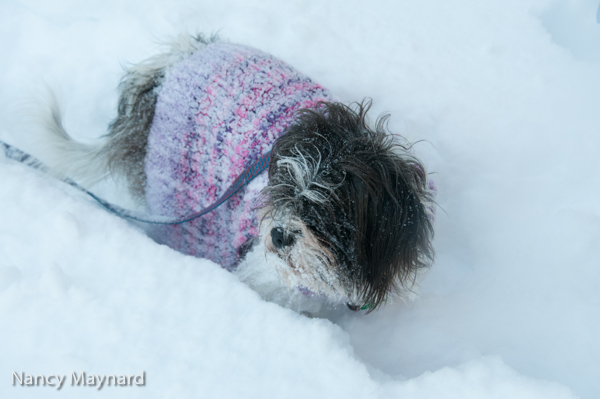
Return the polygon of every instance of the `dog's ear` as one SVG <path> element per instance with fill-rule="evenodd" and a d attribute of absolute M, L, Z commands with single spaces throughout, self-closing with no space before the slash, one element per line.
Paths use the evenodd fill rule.
<path fill-rule="evenodd" d="M 429 266 L 433 259 L 434 253 L 432 245 L 433 228 L 427 209 L 432 200 L 423 166 L 415 159 L 406 154 L 398 156 L 389 154 L 389 159 L 381 159 L 381 169 L 379 173 L 379 191 L 369 196 L 369 203 L 364 211 L 368 213 L 366 225 L 356 231 L 365 231 L 365 237 L 361 241 L 362 253 L 360 253 L 363 277 L 366 281 L 363 302 L 371 305 L 371 310 L 385 301 L 390 292 L 397 291 L 400 287 L 409 288 L 415 281 L 417 269 Z"/>
<path fill-rule="evenodd" d="M 347 198 L 347 213 L 353 226 L 355 267 L 348 271 L 352 276 L 357 294 L 357 304 L 371 311 L 384 303 L 390 294 L 402 288 L 407 288 L 414 283 L 417 269 L 430 265 L 434 255 L 432 246 L 433 228 L 428 213 L 428 205 L 433 202 L 427 184 L 427 177 L 423 165 L 409 153 L 409 148 L 399 145 L 385 129 L 386 116 L 380 117 L 372 130 L 365 122 L 366 108 L 360 107 L 358 112 L 361 128 L 367 131 L 354 145 L 352 156 L 345 159 L 343 168 L 346 172 L 345 184 L 340 189 L 340 198 Z"/>

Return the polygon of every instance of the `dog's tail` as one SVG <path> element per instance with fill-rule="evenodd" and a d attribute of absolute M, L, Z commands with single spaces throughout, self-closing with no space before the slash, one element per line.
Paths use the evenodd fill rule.
<path fill-rule="evenodd" d="M 60 178 L 69 177 L 87 185 L 101 180 L 108 175 L 125 177 L 133 197 L 143 200 L 146 182 L 144 166 L 148 136 L 154 116 L 155 107 L 160 89 L 169 67 L 219 39 L 215 35 L 208 37 L 199 34 L 193 36 L 182 34 L 177 38 L 164 43 L 167 48 L 164 53 L 157 55 L 127 69 L 119 87 L 118 115 L 109 125 L 108 133 L 103 143 L 96 145 L 84 144 L 73 139 L 64 129 L 60 110 L 55 94 L 49 89 L 44 111 L 36 118 L 44 131 L 42 138 L 49 152 L 49 159 L 43 159 L 50 167 L 50 173 Z"/>
<path fill-rule="evenodd" d="M 106 143 L 95 144 L 86 144 L 75 140 L 67 133 L 63 125 L 60 107 L 56 95 L 52 90 L 48 89 L 44 107 L 40 107 L 36 120 L 43 131 L 40 140 L 45 146 L 46 153 L 45 162 L 49 165 L 51 174 L 60 178 L 74 178 L 86 184 L 92 184 L 106 177 L 108 170 L 108 161 L 106 155 Z"/>

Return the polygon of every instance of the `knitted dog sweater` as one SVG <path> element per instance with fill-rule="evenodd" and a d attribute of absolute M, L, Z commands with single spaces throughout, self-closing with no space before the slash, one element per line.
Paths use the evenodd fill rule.
<path fill-rule="evenodd" d="M 192 214 L 212 204 L 226 191 L 240 173 L 262 155 L 270 151 L 274 142 L 293 121 L 294 114 L 298 109 L 314 107 L 318 101 L 334 101 L 329 91 L 275 57 L 245 46 L 218 42 L 209 45 L 169 68 L 157 99 L 155 114 L 150 131 L 144 168 L 147 179 L 145 191 L 147 205 L 151 214 L 181 217 Z M 258 237 L 258 222 L 255 209 L 258 205 L 259 193 L 267 184 L 267 173 L 263 172 L 247 186 L 214 211 L 187 223 L 154 227 L 150 234 L 158 242 L 190 255 L 210 259 L 229 270 L 236 267 L 238 248 L 252 237 Z"/>

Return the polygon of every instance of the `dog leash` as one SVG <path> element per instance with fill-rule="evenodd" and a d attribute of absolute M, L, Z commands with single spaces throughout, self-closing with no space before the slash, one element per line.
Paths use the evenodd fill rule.
<path fill-rule="evenodd" d="M 139 222 L 152 224 L 173 225 L 185 223 L 202 216 L 214 210 L 224 203 L 263 171 L 269 167 L 270 163 L 270 152 L 261 156 L 241 173 L 223 195 L 215 202 L 202 210 L 191 215 L 180 218 L 176 218 L 167 216 L 151 215 L 122 208 L 106 201 L 84 188 L 74 181 L 68 178 L 63 178 L 59 179 L 82 192 L 86 193 L 111 212 L 121 217 Z M 48 173 L 49 168 L 35 157 L 19 149 L 4 142 L 0 141 L 1 144 L 7 157 L 16 161 L 43 172 Z"/>

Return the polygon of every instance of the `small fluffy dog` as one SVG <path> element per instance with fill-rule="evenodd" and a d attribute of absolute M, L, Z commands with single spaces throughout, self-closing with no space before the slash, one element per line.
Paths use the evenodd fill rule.
<path fill-rule="evenodd" d="M 52 166 L 56 174 L 81 178 L 108 174 L 124 176 L 134 196 L 141 200 L 150 214 L 184 217 L 210 205 L 224 193 L 240 173 L 270 151 L 270 168 L 214 211 L 186 223 L 150 228 L 151 237 L 184 253 L 212 260 L 233 271 L 250 251 L 264 250 L 269 266 L 276 271 L 284 285 L 297 292 L 326 296 L 331 302 L 346 302 L 351 309 L 377 308 L 406 283 L 414 281 L 416 270 L 429 265 L 433 258 L 432 194 L 423 165 L 409 153 L 409 146 L 386 132 L 386 116 L 379 118 L 373 127 L 367 124 L 368 101 L 350 106 L 339 103 L 326 89 L 273 56 L 249 47 L 197 36 L 178 40 L 165 52 L 127 70 L 120 86 L 118 115 L 110 125 L 106 140 L 97 147 L 76 142 L 65 132 L 55 100 L 45 126 L 58 160 Z"/>

